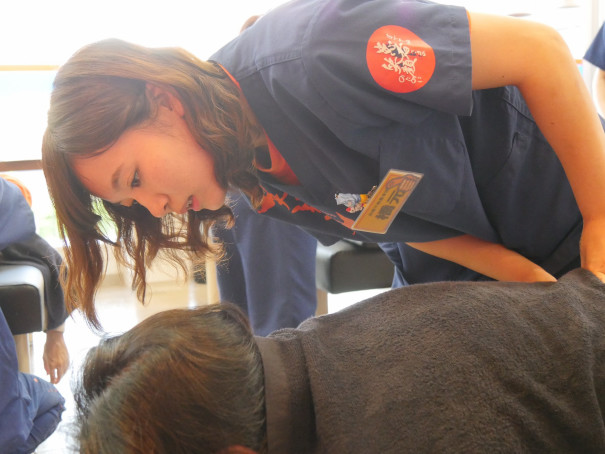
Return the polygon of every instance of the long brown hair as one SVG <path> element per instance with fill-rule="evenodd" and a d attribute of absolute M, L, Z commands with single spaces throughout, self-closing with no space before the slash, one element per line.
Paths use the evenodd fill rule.
<path fill-rule="evenodd" d="M 80 452 L 99 454 L 109 453 L 142 454 L 215 453 L 233 445 L 245 446 L 259 453 L 266 453 L 266 426 L 263 367 L 259 352 L 245 317 L 237 307 L 228 304 L 166 311 L 152 316 L 121 336 L 104 340 L 87 354 L 75 394 L 77 416 L 75 437 L 79 443 Z"/>
<path fill-rule="evenodd" d="M 203 62 L 182 49 L 174 48 L 151 49 L 118 40 L 106 40 L 82 48 L 58 71 L 54 83 L 48 115 L 48 126 L 43 138 L 42 161 L 50 195 L 56 210 L 59 230 L 66 244 L 66 264 L 70 270 L 66 284 L 67 301 L 71 308 L 81 308 L 92 326 L 99 327 L 93 299 L 106 267 L 104 245 L 112 245 L 118 262 L 134 269 L 133 284 L 139 298 L 144 301 L 146 284 L 145 270 L 159 253 L 183 267 L 183 258 L 176 252 L 183 251 L 197 263 L 206 256 L 217 253 L 209 238 L 210 227 L 220 219 L 232 219 L 228 207 L 213 212 L 205 210 L 183 216 L 167 215 L 160 219 L 154 218 L 143 206 L 124 207 L 96 199 L 79 181 L 72 168 L 73 159 L 80 157 L 92 156 L 109 148 L 127 130 L 154 120 L 157 107 L 146 93 L 146 83 L 152 83 L 173 89 L 184 107 L 186 123 L 199 144 L 212 154 L 216 178 L 220 186 L 241 188 L 256 205 L 263 194 L 252 163 L 255 147 L 262 146 L 264 136 L 240 91 L 220 66 L 210 62 Z M 116 227 L 116 240 L 102 229 L 100 222 L 105 211 Z"/>

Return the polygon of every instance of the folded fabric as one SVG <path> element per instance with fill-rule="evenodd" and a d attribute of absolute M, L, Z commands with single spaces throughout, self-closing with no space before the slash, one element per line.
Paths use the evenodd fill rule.
<path fill-rule="evenodd" d="M 61 326 L 69 315 L 65 306 L 64 295 L 62 287 L 59 280 L 62 261 L 61 257 L 57 251 L 45 240 L 35 233 L 28 238 L 19 242 L 14 243 L 1 250 L 3 264 L 28 264 L 33 266 L 40 270 L 44 276 L 45 294 L 45 302 L 48 318 L 47 329 L 53 329 Z"/>

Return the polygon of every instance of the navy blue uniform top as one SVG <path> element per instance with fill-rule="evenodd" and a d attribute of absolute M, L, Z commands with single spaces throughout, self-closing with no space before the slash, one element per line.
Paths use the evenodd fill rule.
<path fill-rule="evenodd" d="M 585 54 L 584 59 L 588 61 L 594 65 L 604 70 L 605 70 L 605 22 L 601 27 Z"/>
<path fill-rule="evenodd" d="M 554 274 L 579 255 L 578 243 L 581 231 L 581 216 L 559 160 L 538 129 L 520 93 L 514 86 L 473 92 L 471 88 L 472 64 L 468 16 L 464 9 L 421 1 L 385 0 L 294 0 L 262 16 L 254 25 L 212 56 L 238 81 L 245 96 L 267 134 L 300 180 L 300 186 L 283 185 L 262 173 L 263 186 L 269 194 L 261 211 L 304 227 L 325 243 L 341 237 L 380 242 L 422 242 L 469 234 L 490 241 L 499 242 L 538 263 Z M 335 193 L 366 193 L 381 181 L 390 168 L 425 174 L 385 235 L 356 232 L 349 229 L 356 216 L 334 202 Z"/>
<path fill-rule="evenodd" d="M 21 191 L 16 185 L 7 181 L 0 177 L 0 250 L 13 243 L 21 241 L 32 236 L 35 232 L 35 223 L 33 213 Z"/>
<path fill-rule="evenodd" d="M 2 420 L 0 427 L 0 451 L 4 453 L 22 452 L 20 449 L 28 440 L 39 407 L 34 403 L 27 389 L 19 379 L 18 362 L 14 340 L 3 313 L 0 308 L 0 413 Z"/>

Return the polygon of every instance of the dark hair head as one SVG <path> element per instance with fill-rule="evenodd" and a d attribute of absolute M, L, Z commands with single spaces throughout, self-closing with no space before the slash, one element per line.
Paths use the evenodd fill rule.
<path fill-rule="evenodd" d="M 78 439 L 81 453 L 108 454 L 143 454 L 214 453 L 233 445 L 241 445 L 260 453 L 266 452 L 266 438 L 263 373 L 260 355 L 244 315 L 233 305 L 213 305 L 199 308 L 170 310 L 152 316 L 121 336 L 104 340 L 87 355 L 75 394 L 78 416 Z"/>
<path fill-rule="evenodd" d="M 196 141 L 213 156 L 217 182 L 225 188 L 236 187 L 248 194 L 254 203 L 259 203 L 262 193 L 253 165 L 254 147 L 264 144 L 264 132 L 255 119 L 237 87 L 219 65 L 199 60 L 182 49 L 174 48 L 152 49 L 117 40 L 106 40 L 82 48 L 60 68 L 55 78 L 48 115 L 48 125 L 43 138 L 42 161 L 50 195 L 56 210 L 59 230 L 66 243 L 66 265 L 79 271 L 68 274 L 67 283 L 68 305 L 82 308 L 88 320 L 99 327 L 92 300 L 105 268 L 104 253 L 100 243 L 114 245 L 117 259 L 134 269 L 133 285 L 137 290 L 140 300 L 145 298 L 145 270 L 161 249 L 178 264 L 183 264 L 174 251 L 184 251 L 196 260 L 217 253 L 208 236 L 209 229 L 218 219 L 230 219 L 231 213 L 227 207 L 217 211 L 204 210 L 183 216 L 168 215 L 160 219 L 155 218 L 142 206 L 125 207 L 98 200 L 81 184 L 72 168 L 74 158 L 92 156 L 110 148 L 126 130 L 154 122 L 157 106 L 146 90 L 148 83 L 168 87 L 175 92 L 185 110 L 184 118 Z M 104 232 L 100 225 L 101 216 L 106 212 L 115 225 L 117 237 Z"/>

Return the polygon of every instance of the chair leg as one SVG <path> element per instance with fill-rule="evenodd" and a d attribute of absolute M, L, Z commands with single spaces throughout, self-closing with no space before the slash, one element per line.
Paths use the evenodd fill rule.
<path fill-rule="evenodd" d="M 316 316 L 328 314 L 328 293 L 325 291 L 318 289 L 317 290 L 317 301 Z"/>
<path fill-rule="evenodd" d="M 14 336 L 16 347 L 18 361 L 19 367 L 20 372 L 27 373 L 32 373 L 33 369 L 33 337 L 32 333 L 27 333 Z"/>

